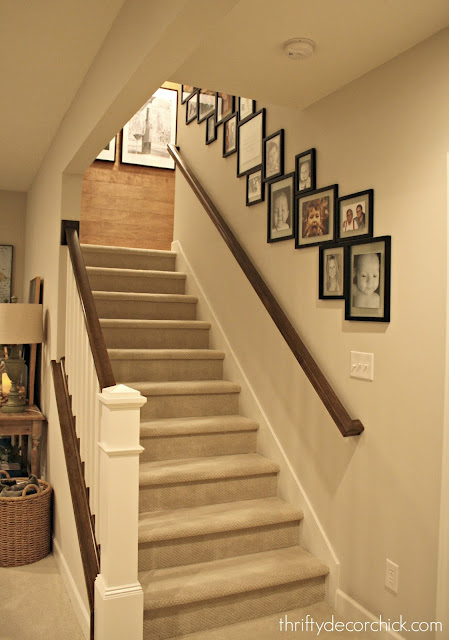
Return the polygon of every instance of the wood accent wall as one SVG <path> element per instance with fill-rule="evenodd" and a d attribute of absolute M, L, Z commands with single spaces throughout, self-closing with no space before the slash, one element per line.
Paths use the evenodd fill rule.
<path fill-rule="evenodd" d="M 170 250 L 173 237 L 175 171 L 132 165 L 121 164 L 119 158 L 121 132 L 117 137 L 116 162 L 96 161 L 88 168 L 83 177 L 80 230 L 80 239 L 81 243 L 166 250 Z"/>

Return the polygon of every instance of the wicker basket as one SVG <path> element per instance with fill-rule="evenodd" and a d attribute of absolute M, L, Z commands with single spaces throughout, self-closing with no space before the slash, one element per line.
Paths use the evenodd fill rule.
<path fill-rule="evenodd" d="M 39 479 L 40 492 L 26 496 L 27 487 L 25 488 L 23 497 L 11 498 L 0 497 L 0 567 L 8 567 L 19 566 L 33 563 L 45 557 L 50 552 L 51 538 L 51 505 L 52 489 L 49 483 Z M 18 482 L 27 480 L 27 478 L 16 478 Z M 5 475 L 9 477 L 7 473 L 2 471 Z"/>

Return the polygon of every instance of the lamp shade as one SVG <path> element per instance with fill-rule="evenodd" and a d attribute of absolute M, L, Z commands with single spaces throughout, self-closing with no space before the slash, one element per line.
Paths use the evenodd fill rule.
<path fill-rule="evenodd" d="M 28 344 L 41 343 L 43 340 L 43 312 L 42 305 L 38 304 L 12 303 L 4 303 L 0 305 L 0 344 L 10 345 L 15 344 Z"/>

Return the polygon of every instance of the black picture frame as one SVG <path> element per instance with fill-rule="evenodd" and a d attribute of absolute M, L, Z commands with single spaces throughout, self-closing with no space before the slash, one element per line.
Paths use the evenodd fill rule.
<path fill-rule="evenodd" d="M 237 124 L 237 114 L 233 113 L 224 120 L 223 121 L 223 157 L 227 157 L 237 152 L 238 147 Z"/>
<path fill-rule="evenodd" d="M 297 194 L 301 194 L 316 190 L 316 148 L 311 148 L 295 156 L 295 171 L 296 175 L 295 186 L 295 190 Z M 302 174 L 308 166 L 308 178 Z"/>
<path fill-rule="evenodd" d="M 198 91 L 198 88 L 190 85 L 181 84 L 181 90 L 180 94 L 181 104 L 184 104 L 187 100 L 194 92 Z"/>
<path fill-rule="evenodd" d="M 268 199 L 267 214 L 267 242 L 270 243 L 292 239 L 295 237 L 294 220 L 294 187 L 295 173 L 293 172 L 267 182 L 268 188 L 267 201 Z"/>
<path fill-rule="evenodd" d="M 0 272 L 3 276 L 0 280 L 0 303 L 10 303 L 12 292 L 13 268 L 13 258 L 14 252 L 13 245 L 0 245 Z"/>
<path fill-rule="evenodd" d="M 240 177 L 252 172 L 263 165 L 263 141 L 265 134 L 266 110 L 263 108 L 238 123 L 238 145 L 237 168 L 237 176 Z"/>
<path fill-rule="evenodd" d="M 217 92 L 205 89 L 200 89 L 198 93 L 198 121 L 199 123 L 205 120 L 209 116 L 215 113 L 215 96 Z"/>
<path fill-rule="evenodd" d="M 246 206 L 251 206 L 259 203 L 264 201 L 265 193 L 265 184 L 263 181 L 262 172 L 262 167 L 246 175 Z"/>
<path fill-rule="evenodd" d="M 325 187 L 297 195 L 295 199 L 295 248 L 300 249 L 308 247 L 332 243 L 335 241 L 335 229 L 336 209 L 338 194 L 338 185 L 335 184 Z"/>
<path fill-rule="evenodd" d="M 345 299 L 346 288 L 345 269 L 347 244 L 339 243 L 341 244 L 323 245 L 319 247 L 319 299 L 325 300 L 336 299 Z"/>
<path fill-rule="evenodd" d="M 280 130 L 263 139 L 263 180 L 266 181 L 271 180 L 284 174 L 284 129 L 280 129 Z"/>
<path fill-rule="evenodd" d="M 256 100 L 242 97 L 238 97 L 238 108 L 239 122 L 242 122 L 252 115 L 256 112 Z"/>
<path fill-rule="evenodd" d="M 373 237 L 374 221 L 374 189 L 369 189 L 338 198 L 337 209 L 336 227 L 337 237 L 340 242 L 356 240 L 363 237 Z"/>
<path fill-rule="evenodd" d="M 382 236 L 374 238 L 364 238 L 347 244 L 345 268 L 346 286 L 345 311 L 345 320 L 353 321 L 390 322 L 391 266 L 391 236 Z"/>
<path fill-rule="evenodd" d="M 215 111 L 215 117 L 217 126 L 221 124 L 225 120 L 236 111 L 235 106 L 235 96 L 226 93 L 220 92 L 216 92 Z"/>
<path fill-rule="evenodd" d="M 198 91 L 195 91 L 186 101 L 186 124 L 189 124 L 194 121 L 198 119 Z"/>
<path fill-rule="evenodd" d="M 217 129 L 215 119 L 215 114 L 212 114 L 207 118 L 206 123 L 206 145 L 210 144 L 217 139 Z"/>

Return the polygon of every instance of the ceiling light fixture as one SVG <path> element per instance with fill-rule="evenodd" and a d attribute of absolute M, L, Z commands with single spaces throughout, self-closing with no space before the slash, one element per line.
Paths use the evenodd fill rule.
<path fill-rule="evenodd" d="M 305 38 L 295 38 L 287 41 L 282 45 L 285 54 L 288 58 L 293 59 L 304 59 L 309 57 L 313 54 L 316 43 L 312 40 Z"/>

